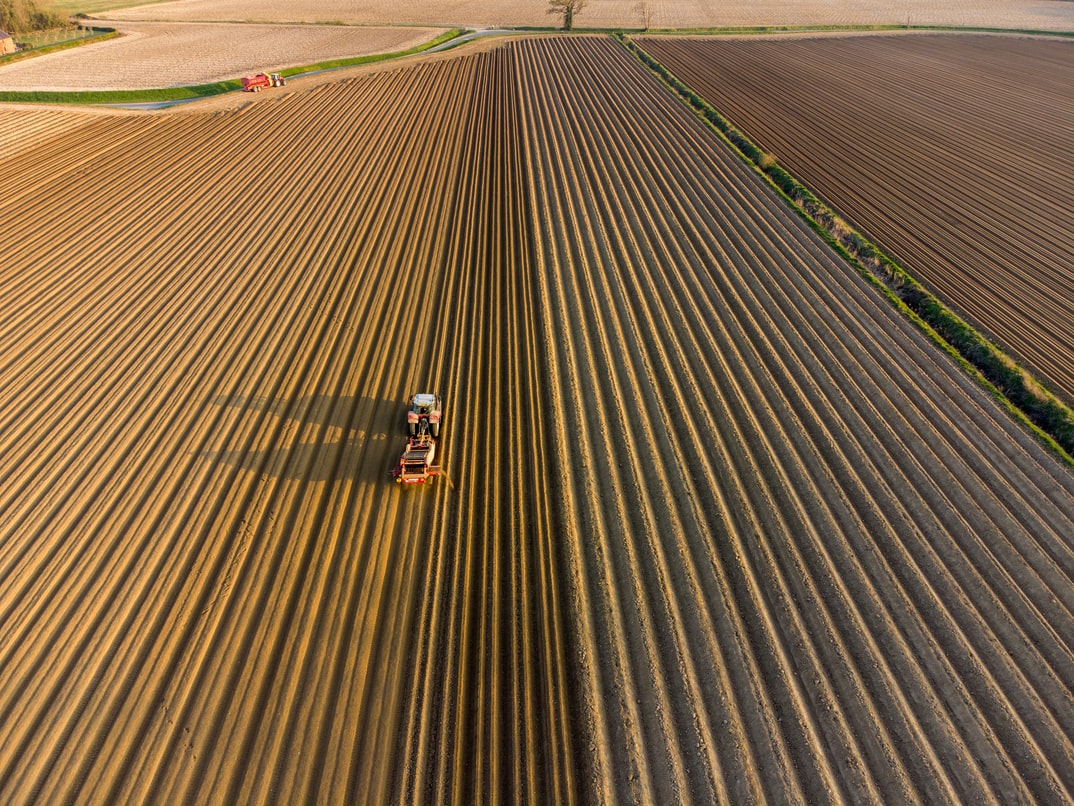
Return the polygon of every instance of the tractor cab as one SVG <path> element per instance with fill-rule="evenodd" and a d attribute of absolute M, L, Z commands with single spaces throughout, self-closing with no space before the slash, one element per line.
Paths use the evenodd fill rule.
<path fill-rule="evenodd" d="M 433 393 L 416 393 L 410 397 L 407 417 L 408 435 L 413 436 L 418 434 L 422 424 L 426 425 L 429 435 L 434 439 L 439 437 L 442 414 L 441 398 Z"/>

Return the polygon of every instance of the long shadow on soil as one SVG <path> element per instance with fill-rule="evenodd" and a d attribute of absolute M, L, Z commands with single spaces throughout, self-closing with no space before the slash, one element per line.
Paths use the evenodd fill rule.
<path fill-rule="evenodd" d="M 397 450 L 403 448 L 405 437 L 402 401 L 364 396 L 335 396 L 320 394 L 295 398 L 278 398 L 242 395 L 218 396 L 210 401 L 213 406 L 230 408 L 240 421 L 232 424 L 227 431 L 236 435 L 229 446 L 199 451 L 201 457 L 271 477 L 315 481 L 329 481 L 346 478 L 371 482 L 385 480 Z"/>

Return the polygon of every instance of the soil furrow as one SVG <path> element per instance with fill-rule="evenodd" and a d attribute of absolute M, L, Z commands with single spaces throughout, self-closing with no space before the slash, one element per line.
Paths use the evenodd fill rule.
<path fill-rule="evenodd" d="M 31 115 L 25 144 L 0 146 L 19 196 L 2 200 L 7 259 L 0 275 L 0 592 L 0 797 L 7 801 L 388 802 L 832 802 L 1069 800 L 1074 789 L 1074 647 L 1074 478 L 823 243 L 728 147 L 609 37 L 523 38 L 261 97 L 234 111 Z M 404 444 L 404 400 L 416 390 L 442 394 L 441 476 L 425 487 L 400 488 L 387 475 Z M 972 115 L 980 75 L 992 76 L 994 97 L 1015 105 L 1024 74 L 1013 60 L 942 85 L 954 114 Z M 1042 216 L 1040 234 L 1008 276 L 1045 288 L 1061 214 Z M 959 241 L 992 261 L 1032 218 L 1027 213 Z M 862 165 L 857 175 L 912 205 L 913 169 Z M 917 169 L 964 171 L 976 161 L 943 142 Z M 758 58 L 770 44 L 742 44 L 743 81 L 767 98 Z M 826 171 L 859 142 L 859 129 L 810 151 Z M 968 214 L 909 219 L 952 244 Z M 870 87 L 900 74 L 899 48 L 884 45 Z M 929 146 L 930 129 L 916 124 L 875 140 Z M 964 187 L 981 196 L 1004 175 L 988 162 Z M 1034 178 L 1042 146 L 1033 142 L 1010 163 Z M 808 112 L 816 91 L 799 86 L 785 114 Z M 952 205 L 952 185 L 938 184 L 920 199 Z M 892 112 L 911 119 L 921 104 L 892 95 Z M 915 44 L 916 58 L 936 69 L 947 57 Z M 1065 85 L 1048 77 L 1041 97 L 1064 98 Z M 979 208 L 991 217 L 1004 209 L 989 196 Z M 700 45 L 664 45 L 683 59 Z M 799 44 L 794 65 L 817 50 Z"/>
<path fill-rule="evenodd" d="M 1065 187 L 1072 178 L 1063 155 L 1073 146 L 1062 113 L 1069 105 L 1069 43 L 1008 37 L 851 37 L 783 42 L 645 39 L 645 46 L 716 105 L 806 182 L 971 318 L 1037 368 L 1064 392 L 1072 395 L 1069 352 L 1071 317 L 1069 233 L 1074 216 Z M 847 81 L 854 59 L 867 59 L 869 81 Z M 825 85 L 825 104 L 816 103 L 818 84 Z"/>

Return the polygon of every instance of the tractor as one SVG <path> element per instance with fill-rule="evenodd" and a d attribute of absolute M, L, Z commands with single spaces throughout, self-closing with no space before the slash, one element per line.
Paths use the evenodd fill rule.
<path fill-rule="evenodd" d="M 396 466 L 392 467 L 391 474 L 398 484 L 422 484 L 441 473 L 441 468 L 433 463 L 437 453 L 437 440 L 440 434 L 440 426 L 442 419 L 441 399 L 438 395 L 430 393 L 417 393 L 408 397 L 407 424 L 408 442 Z"/>
<path fill-rule="evenodd" d="M 274 87 L 283 87 L 286 83 L 286 79 L 279 73 L 261 73 L 251 77 L 244 77 L 240 80 L 244 91 L 253 92 L 259 92 L 263 89 Z"/>
<path fill-rule="evenodd" d="M 422 423 L 426 424 L 429 435 L 434 439 L 439 437 L 440 427 L 442 420 L 442 406 L 440 397 L 434 393 L 415 393 L 408 400 L 409 408 L 407 414 L 407 427 L 408 435 L 412 437 L 418 434 Z"/>

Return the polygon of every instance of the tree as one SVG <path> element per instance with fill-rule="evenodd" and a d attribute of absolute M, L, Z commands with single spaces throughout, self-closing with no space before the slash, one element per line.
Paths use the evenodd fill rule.
<path fill-rule="evenodd" d="M 0 29 L 12 33 L 24 34 L 32 31 L 60 27 L 66 24 L 66 18 L 61 14 L 47 7 L 42 10 L 34 0 L 0 0 Z"/>
<path fill-rule="evenodd" d="M 572 30 L 575 15 L 583 10 L 588 0 L 549 0 L 549 8 L 547 13 L 553 14 L 563 15 L 563 30 L 568 31 Z"/>
<path fill-rule="evenodd" d="M 653 12 L 650 4 L 644 0 L 637 5 L 636 8 L 643 20 L 643 28 L 646 33 L 650 30 L 652 23 Z"/>

